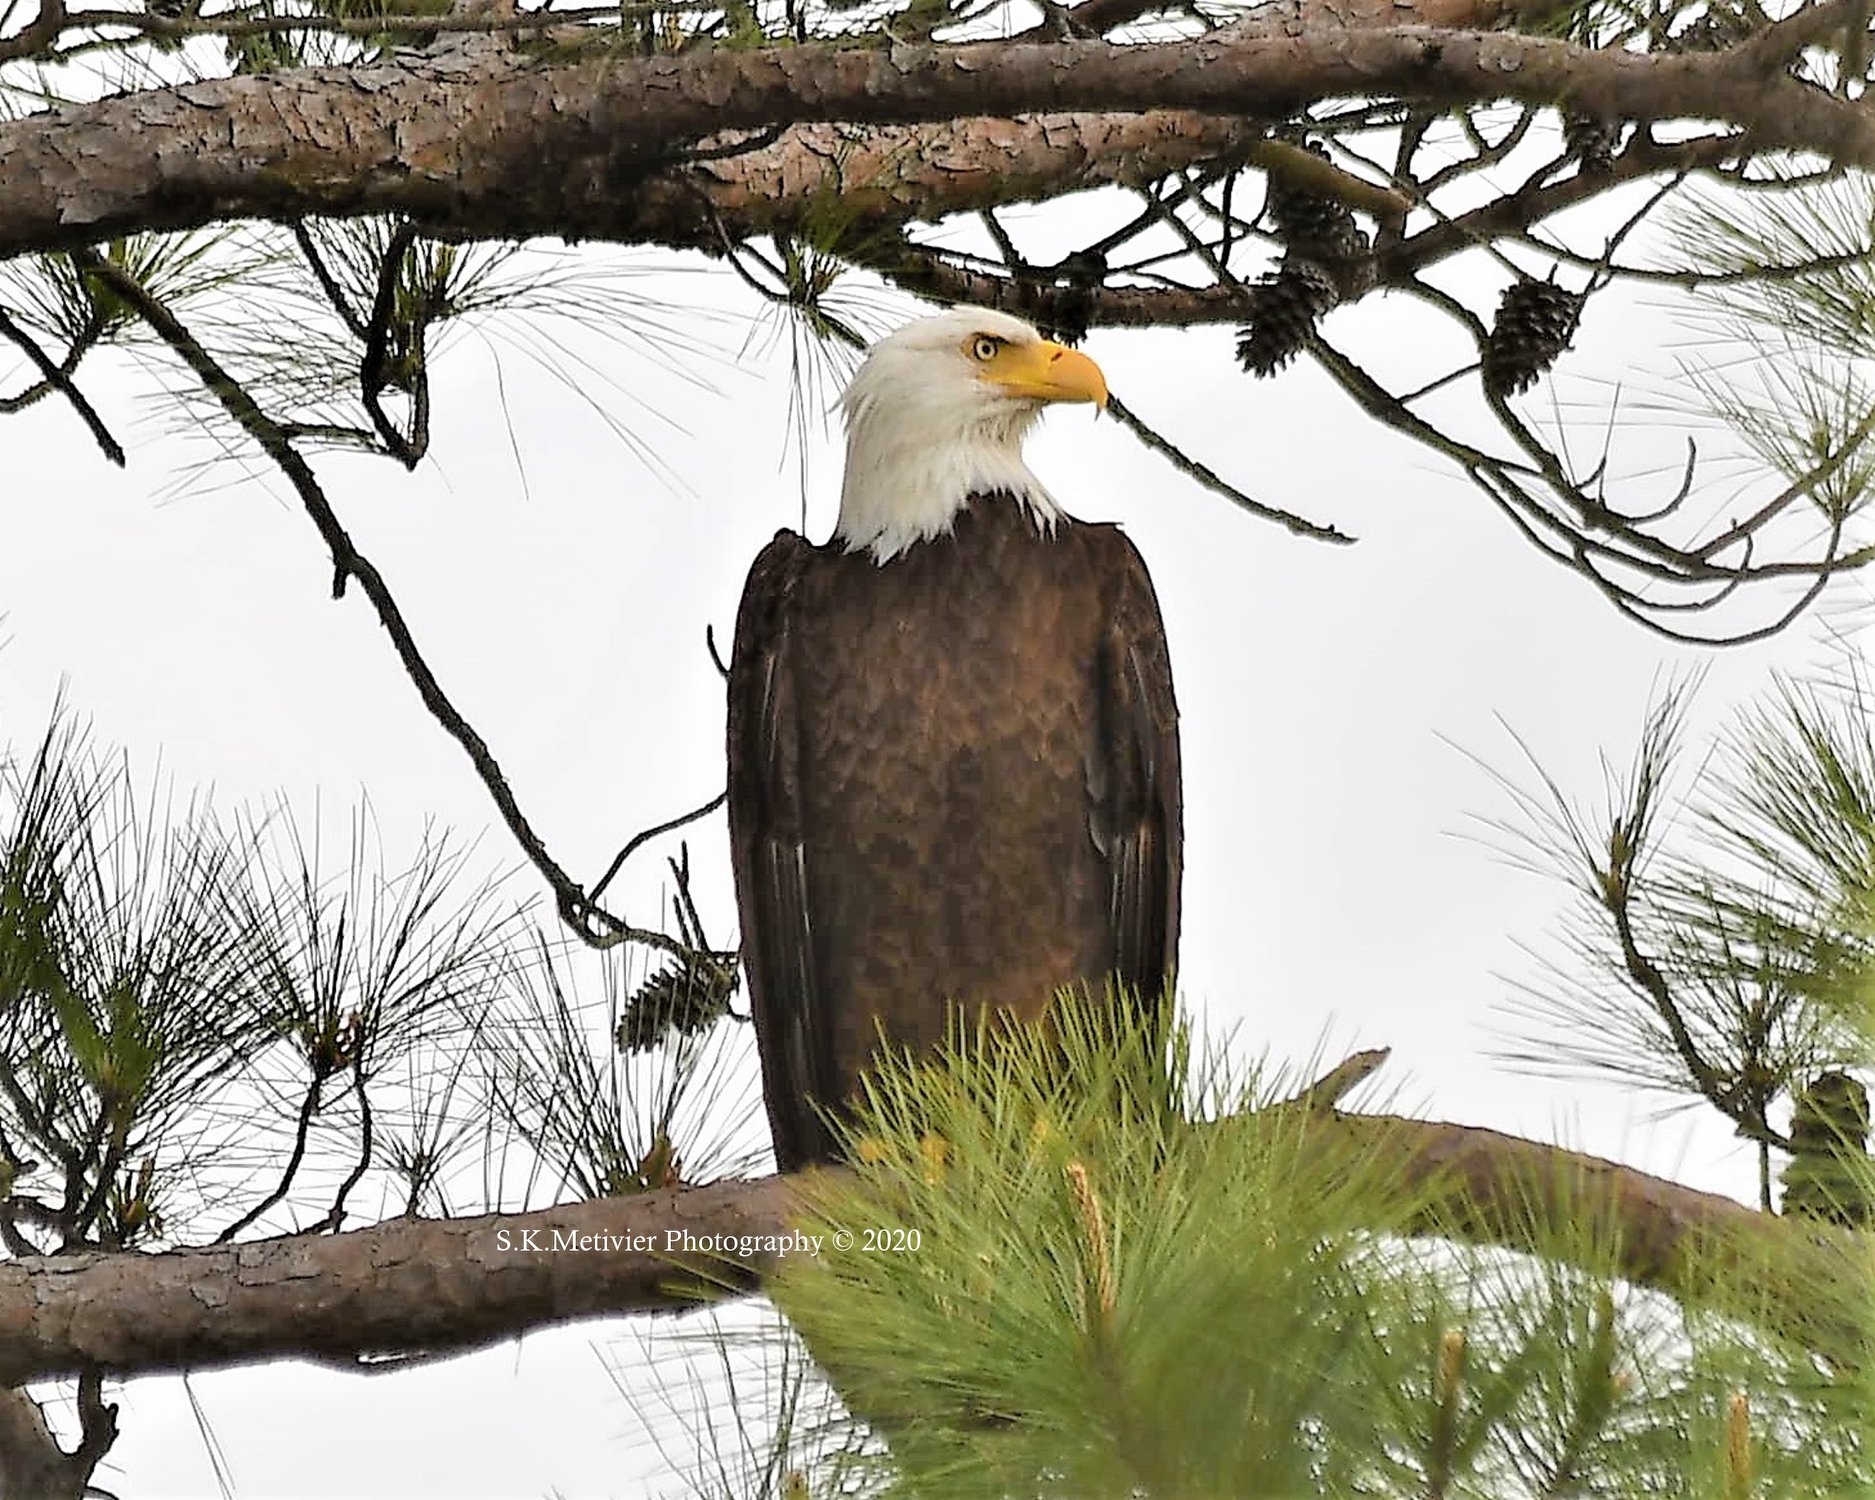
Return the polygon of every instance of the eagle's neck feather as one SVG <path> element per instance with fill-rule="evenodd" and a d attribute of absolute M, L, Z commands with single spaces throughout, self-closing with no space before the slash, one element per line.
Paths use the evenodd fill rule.
<path fill-rule="evenodd" d="M 886 402 L 849 395 L 847 459 L 835 539 L 849 552 L 866 551 L 881 565 L 915 544 L 950 532 L 957 517 L 973 495 L 1002 492 L 1012 497 L 1042 530 L 1051 530 L 1062 511 L 1022 459 L 1021 442 L 1041 411 L 1039 403 L 1004 401 L 994 408 L 945 409 L 938 400 Z"/>

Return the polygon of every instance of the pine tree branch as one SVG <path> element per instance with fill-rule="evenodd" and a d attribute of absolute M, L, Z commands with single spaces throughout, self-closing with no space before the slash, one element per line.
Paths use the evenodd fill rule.
<path fill-rule="evenodd" d="M 1232 28 L 1181 41 L 1132 46 L 1081 40 L 1015 47 L 999 41 L 952 46 L 707 48 L 647 58 L 585 57 L 551 63 L 494 52 L 473 58 L 450 54 L 214 80 L 134 93 L 0 124 L 0 164 L 9 188 L 0 205 L 0 257 L 34 249 L 70 248 L 137 229 L 176 229 L 236 218 L 399 213 L 420 219 L 430 233 L 618 238 L 631 232 L 633 187 L 675 149 L 723 131 L 838 119 L 876 127 L 1043 110 L 1191 109 L 1219 115 L 1279 118 L 1308 100 L 1384 97 L 1435 105 L 1507 99 L 1638 121 L 1705 120 L 1736 128 L 1738 155 L 1781 148 L 1814 151 L 1845 165 L 1875 166 L 1875 118 L 1859 103 L 1806 87 L 1742 48 L 1703 54 L 1645 54 L 1513 33 L 1420 26 L 1322 27 L 1268 36 Z"/>
<path fill-rule="evenodd" d="M 52 1378 L 95 1366 L 122 1375 L 297 1357 L 344 1365 L 387 1353 L 426 1354 L 477 1347 L 567 1319 L 689 1307 L 712 1296 L 751 1289 L 777 1262 L 769 1239 L 787 1234 L 795 1180 L 772 1177 L 663 1190 L 533 1212 L 436 1221 L 399 1219 L 356 1231 L 144 1254 L 84 1253 L 0 1263 L 0 1382 Z M 1309 1112 L 1306 1139 L 1327 1166 L 1356 1154 L 1428 1195 L 1419 1233 L 1547 1254 L 1587 1226 L 1606 1230 L 1626 1279 L 1782 1332 L 1835 1359 L 1866 1359 L 1870 1328 L 1830 1307 L 1853 1308 L 1868 1273 L 1868 1236 L 1815 1223 L 1786 1220 L 1604 1160 L 1480 1128 L 1383 1116 Z M 682 1256 L 682 1245 L 718 1237 L 751 1241 L 747 1253 L 724 1260 Z"/>
<path fill-rule="evenodd" d="M 1255 119 L 1203 115 L 1182 109 L 1141 113 L 1042 113 L 1010 118 L 969 117 L 923 125 L 871 127 L 838 123 L 801 124 L 786 129 L 772 144 L 647 175 L 613 224 L 615 235 L 683 248 L 717 249 L 724 235 L 733 240 L 784 231 L 823 237 L 847 225 L 857 231 L 851 245 L 836 240 L 831 247 L 861 260 L 878 228 L 1108 186 L 1147 183 L 1204 162 L 1239 157 L 1263 138 L 1267 126 Z M 699 144 L 699 153 L 732 145 L 734 137 L 719 135 Z"/>

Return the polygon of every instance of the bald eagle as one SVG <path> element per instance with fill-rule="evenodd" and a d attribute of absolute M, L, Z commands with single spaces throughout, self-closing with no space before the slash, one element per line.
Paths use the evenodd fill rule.
<path fill-rule="evenodd" d="M 1049 402 L 1107 402 L 1106 380 L 1092 359 L 995 310 L 958 309 L 904 326 L 872 347 L 841 400 L 849 434 L 840 510 L 832 540 L 819 547 L 783 529 L 753 563 L 739 609 L 728 686 L 728 807 L 744 956 L 778 1166 L 786 1172 L 837 1154 L 826 1116 L 850 1098 L 881 1037 L 917 1051 L 944 1040 L 954 1006 L 1036 1017 L 1060 986 L 1118 980 L 1156 997 L 1175 961 L 1181 862 L 1181 789 L 1175 702 L 1158 602 L 1141 556 L 1116 526 L 1073 521 L 1023 462 L 1022 441 Z"/>

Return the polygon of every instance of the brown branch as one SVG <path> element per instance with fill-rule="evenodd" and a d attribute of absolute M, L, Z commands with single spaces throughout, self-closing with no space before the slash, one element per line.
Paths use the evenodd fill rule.
<path fill-rule="evenodd" d="M 125 451 L 71 377 L 77 361 L 69 354 L 66 364 L 54 363 L 38 344 L 4 309 L 0 307 L 0 334 L 21 349 L 40 375 L 40 387 L 48 391 L 56 390 L 65 396 L 89 430 L 107 459 L 121 468 L 127 463 Z M 0 410 L 17 410 L 31 403 L 29 399 L 9 398 L 0 402 Z M 79 346 L 74 344 L 73 354 L 81 354 Z"/>
<path fill-rule="evenodd" d="M 718 249 L 722 234 L 732 239 L 815 228 L 825 231 L 828 218 L 861 226 L 926 221 L 1012 203 L 1044 201 L 1067 192 L 1151 182 L 1197 164 L 1240 156 L 1263 137 L 1264 126 L 1254 120 L 1167 110 L 1136 114 L 1061 113 L 1005 118 L 974 117 L 922 126 L 864 127 L 841 123 L 796 125 L 772 144 L 715 161 L 652 174 L 639 184 L 628 222 L 615 225 L 621 237 L 687 248 Z M 699 144 L 705 150 L 721 143 L 718 138 Z"/>
<path fill-rule="evenodd" d="M 0 1369 L 10 1381 L 47 1378 L 94 1364 L 119 1373 L 224 1366 L 285 1355 L 345 1365 L 366 1356 L 471 1348 L 545 1325 L 581 1317 L 694 1305 L 701 1271 L 720 1281 L 728 1268 L 693 1266 L 688 1276 L 663 1250 L 667 1234 L 758 1236 L 783 1233 L 791 1186 L 782 1178 L 657 1192 L 520 1214 L 434 1221 L 402 1219 L 335 1235 L 299 1236 L 157 1254 L 81 1254 L 0 1264 Z M 774 1261 L 763 1253 L 729 1279 L 743 1287 Z M 619 1236 L 630 1249 L 580 1236 Z"/>
<path fill-rule="evenodd" d="M 1103 327 L 1186 327 L 1242 323 L 1250 316 L 1253 305 L 1248 287 L 1213 285 L 1198 287 L 1162 287 L 1102 286 L 1084 288 L 1087 323 Z M 1008 275 L 956 265 L 935 252 L 916 253 L 910 264 L 902 251 L 888 250 L 878 255 L 860 253 L 852 258 L 918 294 L 942 301 L 1003 308 L 1023 315 L 1027 309 L 1023 285 Z"/>
<path fill-rule="evenodd" d="M 1293 188 L 1329 198 L 1350 208 L 1366 212 L 1382 222 L 1403 220 L 1413 205 L 1406 196 L 1393 188 L 1371 183 L 1288 141 L 1271 139 L 1259 142 L 1247 155 L 1247 160 L 1274 178 L 1284 179 Z"/>
<path fill-rule="evenodd" d="M 34 19 L 13 36 L 0 40 L 0 62 L 33 56 L 46 50 L 52 45 L 66 25 L 68 18 L 63 0 L 41 0 L 38 12 Z"/>
<path fill-rule="evenodd" d="M 526 1213 L 437 1221 L 401 1219 L 342 1234 L 294 1237 L 149 1255 L 86 1253 L 0 1263 L 0 1380 L 16 1383 L 65 1375 L 92 1365 L 123 1375 L 296 1356 L 343 1365 L 388 1352 L 431 1353 L 472 1348 L 568 1319 L 692 1306 L 711 1295 L 749 1289 L 777 1263 L 772 1238 L 788 1234 L 795 1181 L 774 1177 L 665 1190 Z M 1326 1113 L 1308 1115 L 1309 1147 L 1330 1164 L 1354 1153 L 1429 1196 L 1417 1232 L 1548 1254 L 1572 1227 L 1609 1229 L 1626 1279 L 1777 1328 L 1837 1357 L 1857 1357 L 1870 1331 L 1830 1309 L 1834 1288 L 1847 1308 L 1867 1254 L 1867 1236 L 1807 1222 L 1800 1225 L 1608 1161 L 1479 1128 L 1396 1118 Z M 726 1259 L 681 1252 L 716 1237 L 750 1243 Z"/>
<path fill-rule="evenodd" d="M 61 29 L 67 34 L 127 31 L 154 41 L 178 41 L 193 37 L 231 38 L 299 34 L 328 34 L 368 39 L 386 36 L 419 36 L 439 33 L 470 36 L 548 31 L 576 34 L 581 23 L 601 22 L 614 29 L 621 17 L 648 16 L 670 12 L 701 12 L 708 7 L 676 0 L 629 0 L 623 4 L 513 13 L 511 6 L 486 15 L 475 7 L 452 8 L 452 14 L 393 13 L 364 16 L 319 14 L 186 17 L 173 18 L 135 10 L 87 9 L 63 17 Z M 76 48 L 61 49 L 62 57 Z"/>
<path fill-rule="evenodd" d="M 1532 226 L 1624 183 L 1671 172 L 1681 173 L 1710 168 L 1738 157 L 1742 151 L 1736 137 L 1706 136 L 1662 145 L 1639 134 L 1605 171 L 1598 174 L 1577 173 L 1554 182 L 1532 182 L 1516 192 L 1504 194 L 1467 213 L 1444 219 L 1394 244 L 1377 256 L 1380 282 L 1392 285 L 1447 258 L 1509 234 L 1521 233 Z"/>
<path fill-rule="evenodd" d="M 593 886 L 590 893 L 592 899 L 597 901 L 634 852 L 651 840 L 686 826 L 712 814 L 727 803 L 727 790 L 719 793 L 700 806 L 640 831 L 632 836 L 619 851 Z"/>
<path fill-rule="evenodd" d="M 93 1366 L 82 1372 L 79 1378 L 76 1401 L 81 1427 L 80 1444 L 67 1458 L 69 1469 L 81 1489 L 85 1488 L 92 1474 L 118 1436 L 117 1408 L 103 1401 L 103 1375 Z"/>
<path fill-rule="evenodd" d="M 1112 396 L 1107 411 L 1129 429 L 1144 446 L 1156 452 L 1197 482 L 1261 519 L 1274 521 L 1296 535 L 1341 545 L 1351 545 L 1356 539 L 1331 525 L 1313 521 L 1259 501 L 1237 489 L 1201 462 L 1189 456 L 1131 411 L 1119 397 Z"/>
<path fill-rule="evenodd" d="M 1081 41 L 1014 47 L 998 42 L 951 46 L 709 48 L 648 58 L 586 57 L 550 63 L 493 52 L 485 58 L 400 56 L 389 62 L 235 77 L 130 94 L 0 124 L 0 165 L 9 189 L 0 204 L 0 255 L 76 246 L 137 229 L 180 229 L 233 218 L 404 213 L 434 231 L 495 236 L 632 237 L 634 183 L 676 145 L 725 131 L 840 119 L 876 126 L 1046 110 L 1190 109 L 1226 116 L 1282 117 L 1304 102 L 1353 96 L 1440 105 L 1499 99 L 1570 107 L 1612 119 L 1713 121 L 1737 129 L 1739 153 L 1787 148 L 1818 152 L 1845 164 L 1875 166 L 1875 117 L 1861 105 L 1752 68 L 1736 51 L 1681 55 L 1596 50 L 1558 39 L 1428 27 L 1322 29 L 1267 36 L 1226 30 L 1183 41 L 1127 46 Z"/>

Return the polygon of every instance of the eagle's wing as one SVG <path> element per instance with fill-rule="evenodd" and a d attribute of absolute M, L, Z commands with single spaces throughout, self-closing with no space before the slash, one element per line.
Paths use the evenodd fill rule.
<path fill-rule="evenodd" d="M 800 758 L 790 605 L 799 574 L 812 562 L 813 549 L 802 537 L 784 530 L 764 549 L 751 568 L 739 609 L 729 679 L 728 710 L 728 811 L 735 878 L 742 921 L 743 970 L 756 1020 L 767 1105 L 778 1165 L 783 1172 L 832 1156 L 833 1141 L 812 1100 L 838 1098 L 829 1045 L 830 1019 L 820 1014 L 809 910 Z"/>
<path fill-rule="evenodd" d="M 1114 590 L 1100 662 L 1101 722 L 1109 764 L 1104 779 L 1115 969 L 1121 980 L 1148 1001 L 1161 992 L 1176 964 L 1182 857 L 1181 778 L 1176 704 L 1162 619 L 1152 582 L 1138 551 L 1118 528 L 1102 528 L 1113 552 L 1105 571 Z"/>

